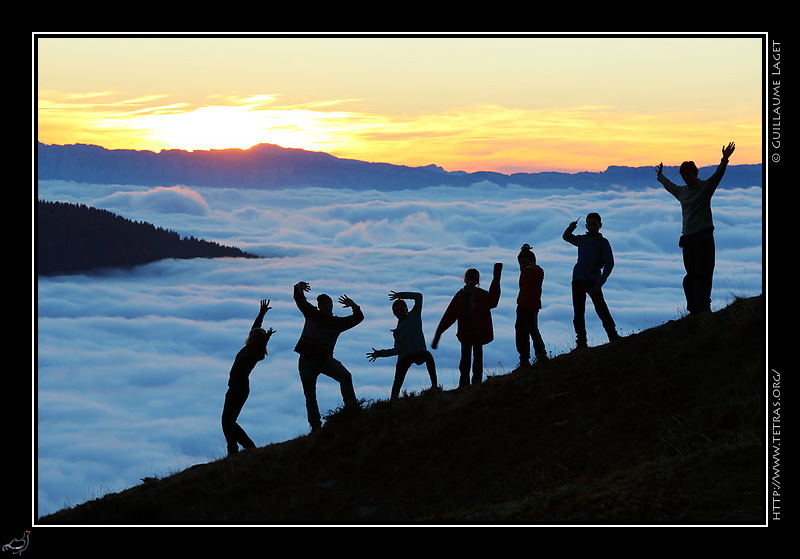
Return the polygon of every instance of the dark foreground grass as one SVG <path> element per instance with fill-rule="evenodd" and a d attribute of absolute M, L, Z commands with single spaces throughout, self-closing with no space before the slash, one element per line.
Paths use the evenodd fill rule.
<path fill-rule="evenodd" d="M 196 466 L 161 479 L 147 478 L 141 485 L 39 518 L 40 525 L 496 525 L 762 525 L 765 521 L 766 462 L 764 453 L 766 350 L 764 298 L 740 299 L 718 312 L 673 321 L 602 346 L 558 356 L 541 368 L 489 377 L 482 385 L 454 391 L 430 391 L 403 397 L 398 402 L 372 401 L 354 416 L 331 415 L 320 432 Z"/>

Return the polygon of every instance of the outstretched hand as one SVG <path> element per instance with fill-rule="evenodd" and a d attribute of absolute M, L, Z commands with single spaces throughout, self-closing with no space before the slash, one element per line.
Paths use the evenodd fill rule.
<path fill-rule="evenodd" d="M 368 352 L 366 355 L 370 362 L 374 362 L 377 358 L 378 357 L 377 352 L 378 351 L 374 349 L 376 348 L 372 348 L 372 352 Z"/>
<path fill-rule="evenodd" d="M 260 302 L 260 312 L 265 315 L 267 311 L 271 310 L 272 307 L 269 306 L 270 300 L 264 299 L 263 298 Z"/>
<path fill-rule="evenodd" d="M 396 291 L 391 291 L 388 295 L 389 299 L 392 300 L 400 299 L 400 297 Z"/>
<path fill-rule="evenodd" d="M 341 295 L 338 300 L 340 304 L 347 308 L 347 307 L 351 307 L 356 306 L 356 303 L 346 295 Z"/>
<path fill-rule="evenodd" d="M 723 146 L 722 150 L 722 154 L 724 159 L 728 159 L 735 149 L 735 144 L 734 142 L 730 142 L 727 147 Z"/>
<path fill-rule="evenodd" d="M 658 176 L 662 175 L 663 169 L 663 162 L 661 162 L 656 168 L 655 166 L 655 170 Z"/>
<path fill-rule="evenodd" d="M 296 284 L 295 285 L 295 289 L 299 289 L 307 292 L 311 290 L 310 284 L 301 281 Z"/>

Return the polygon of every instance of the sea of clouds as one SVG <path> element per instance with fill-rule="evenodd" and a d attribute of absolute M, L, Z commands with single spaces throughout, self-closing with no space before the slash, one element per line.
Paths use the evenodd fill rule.
<path fill-rule="evenodd" d="M 162 477 L 226 455 L 219 420 L 230 367 L 264 298 L 272 303 L 263 325 L 277 330 L 269 345 L 269 355 L 251 374 L 251 394 L 238 421 L 260 447 L 309 433 L 293 347 L 304 323 L 292 299 L 292 286 L 300 280 L 311 283 L 310 301 L 320 294 L 347 295 L 362 305 L 365 322 L 341 335 L 335 354 L 352 372 L 358 398 L 370 401 L 388 399 L 393 375 L 394 358 L 367 361 L 366 352 L 392 346 L 391 291 L 418 291 L 424 294 L 423 321 L 428 342 L 467 268 L 477 267 L 487 288 L 494 262 L 504 263 L 500 305 L 493 311 L 495 340 L 485 348 L 485 374 L 508 374 L 517 364 L 513 327 L 518 274 L 516 255 L 521 245 L 530 242 L 545 273 L 540 330 L 552 357 L 575 347 L 569 284 L 577 250 L 560 238 L 568 223 L 595 210 L 603 216 L 603 232 L 613 246 L 616 265 L 604 292 L 621 335 L 630 335 L 684 315 L 679 204 L 655 182 L 651 189 L 590 192 L 571 189 L 547 190 L 479 183 L 469 188 L 440 187 L 393 192 L 333 190 L 324 188 L 273 190 L 80 184 L 63 181 L 39 181 L 39 199 L 86 204 L 194 237 L 239 247 L 264 259 L 165 260 L 130 270 L 36 278 L 36 515 L 40 516 L 136 485 L 145 477 Z M 762 294 L 762 188 L 718 189 L 713 199 L 717 247 L 713 309 L 724 307 L 735 297 Z M 441 384 L 448 391 L 457 386 L 458 343 L 452 326 L 434 352 Z M 322 414 L 342 405 L 337 382 L 320 376 L 317 393 Z M 586 315 L 590 346 L 606 343 L 605 334 L 589 302 Z M 423 366 L 410 369 L 403 389 L 417 393 L 430 385 Z M 337 315 L 351 312 L 337 305 Z"/>

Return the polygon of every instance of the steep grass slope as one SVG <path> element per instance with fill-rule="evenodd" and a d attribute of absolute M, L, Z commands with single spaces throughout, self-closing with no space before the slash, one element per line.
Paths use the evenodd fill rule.
<path fill-rule="evenodd" d="M 374 401 L 353 417 L 332 414 L 322 431 L 201 465 L 40 518 L 42 525 L 244 525 L 573 524 L 764 524 L 766 465 L 764 452 L 766 353 L 764 297 L 739 300 L 719 312 L 676 320 L 600 347 L 560 355 L 538 369 L 489 377 L 482 385 L 454 391 L 429 391 L 393 402 Z"/>

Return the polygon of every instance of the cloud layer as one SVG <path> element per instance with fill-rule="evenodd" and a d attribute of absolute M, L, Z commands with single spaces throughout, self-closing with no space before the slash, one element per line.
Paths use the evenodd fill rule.
<path fill-rule="evenodd" d="M 294 347 L 303 322 L 292 300 L 292 286 L 300 280 L 311 283 L 310 299 L 321 293 L 350 296 L 364 308 L 365 322 L 341 336 L 335 355 L 353 372 L 357 397 L 369 400 L 388 399 L 395 361 L 389 358 L 370 363 L 364 355 L 373 348 L 391 347 L 394 322 L 388 292 L 411 290 L 424 293 L 423 320 L 428 341 L 467 268 L 478 267 L 487 287 L 494 262 L 504 263 L 501 303 L 493 313 L 496 339 L 484 349 L 487 374 L 505 374 L 516 366 L 513 327 L 517 280 L 516 254 L 523 243 L 531 243 L 545 274 L 540 330 L 552 356 L 572 350 L 574 339 L 569 282 L 577 251 L 560 238 L 568 223 L 595 210 L 603 216 L 603 231 L 615 250 L 616 266 L 604 290 L 621 335 L 629 335 L 683 315 L 681 252 L 677 246 L 681 214 L 676 201 L 659 187 L 635 191 L 535 190 L 482 183 L 466 188 L 441 187 L 399 192 L 356 192 L 315 188 L 270 191 L 79 184 L 46 180 L 38 185 L 39 198 L 87 204 L 188 235 L 237 247 L 265 257 L 259 260 L 239 259 L 161 261 L 129 271 L 43 278 L 37 280 L 37 515 L 42 515 L 138 484 L 141 478 L 163 476 L 225 455 L 219 419 L 230 366 L 264 297 L 272 301 L 264 325 L 275 329 L 267 357 L 251 374 L 251 394 L 239 421 L 259 446 L 308 433 Z M 735 296 L 752 296 L 762 292 L 762 189 L 718 190 L 713 200 L 717 245 L 714 309 L 725 305 Z M 451 327 L 434 353 L 444 389 L 453 389 L 457 383 L 458 342 Z M 341 406 L 338 384 L 322 376 L 317 387 L 322 412 Z M 590 305 L 586 313 L 590 346 L 605 343 L 604 333 Z M 412 367 L 403 388 L 411 392 L 428 387 L 425 367 Z"/>

